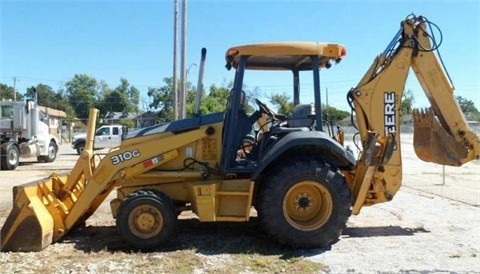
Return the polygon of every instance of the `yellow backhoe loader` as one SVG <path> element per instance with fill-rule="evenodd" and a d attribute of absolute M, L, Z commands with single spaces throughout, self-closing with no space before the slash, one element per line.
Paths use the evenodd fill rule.
<path fill-rule="evenodd" d="M 361 152 L 358 157 L 328 134 L 322 116 L 319 72 L 337 63 L 346 55 L 346 49 L 342 44 L 311 42 L 283 42 L 233 46 L 226 52 L 227 69 L 235 68 L 235 80 L 225 112 L 202 115 L 134 131 L 96 165 L 93 150 L 94 127 L 98 111 L 91 109 L 85 148 L 72 171 L 65 175 L 53 174 L 45 179 L 13 188 L 13 208 L 1 230 L 1 251 L 38 251 L 63 237 L 73 228 L 91 216 L 113 189 L 118 195 L 110 203 L 119 234 L 135 247 L 144 250 L 153 249 L 171 237 L 176 227 L 178 212 L 192 210 L 201 222 L 248 221 L 253 207 L 257 210 L 259 221 L 266 233 L 282 244 L 293 247 L 309 248 L 330 245 L 339 238 L 350 215 L 359 213 L 362 206 L 390 201 L 401 186 L 402 174 L 400 131 L 400 105 L 409 69 L 413 69 L 431 104 L 431 108 L 414 112 L 414 146 L 419 159 L 445 165 L 458 166 L 480 157 L 480 139 L 470 129 L 453 95 L 453 87 L 435 51 L 438 46 L 429 29 L 432 25 L 424 17 L 411 15 L 401 22 L 401 28 L 383 53 L 377 57 L 357 86 L 347 93 L 359 132 Z M 279 115 L 257 99 L 258 110 L 249 115 L 245 110 L 244 76 L 257 70 L 292 71 L 295 108 L 290 116 Z M 300 75 L 301 71 L 311 71 L 313 79 L 314 105 L 300 103 Z M 237 153 L 246 136 L 251 136 L 250 148 L 239 157 Z"/>

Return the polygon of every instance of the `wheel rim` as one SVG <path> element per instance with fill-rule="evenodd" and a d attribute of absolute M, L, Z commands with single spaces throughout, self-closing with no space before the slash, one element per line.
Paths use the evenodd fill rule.
<path fill-rule="evenodd" d="M 11 166 L 12 164 L 12 166 L 17 164 L 19 157 L 18 153 L 16 149 L 10 149 L 8 155 L 8 161 Z"/>
<path fill-rule="evenodd" d="M 135 208 L 129 215 L 128 223 L 131 231 L 135 236 L 142 238 L 151 238 L 157 235 L 161 232 L 163 225 L 163 218 L 161 213 L 156 207 L 149 205 L 142 205 Z"/>
<path fill-rule="evenodd" d="M 320 227 L 326 223 L 332 214 L 333 204 L 333 200 L 329 190 L 324 186 L 314 181 L 303 181 L 292 186 L 285 195 L 283 202 L 283 212 L 288 223 L 299 230 L 314 230 Z"/>
<path fill-rule="evenodd" d="M 51 160 L 52 159 L 54 158 L 56 153 L 55 154 L 56 150 L 54 145 L 50 145 L 48 149 L 48 156 Z"/>

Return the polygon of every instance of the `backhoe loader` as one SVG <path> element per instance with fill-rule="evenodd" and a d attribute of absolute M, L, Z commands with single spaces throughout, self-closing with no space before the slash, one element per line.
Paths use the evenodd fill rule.
<path fill-rule="evenodd" d="M 401 22 L 401 28 L 383 53 L 378 56 L 358 84 L 347 93 L 360 140 L 358 157 L 327 133 L 321 107 L 320 71 L 330 68 L 346 56 L 346 48 L 343 44 L 311 42 L 276 42 L 234 46 L 226 51 L 226 68 L 235 70 L 234 82 L 225 112 L 207 114 L 141 129 L 130 133 L 119 146 L 113 149 L 97 164 L 93 150 L 94 128 L 98 111 L 91 108 L 85 147 L 71 173 L 62 175 L 54 173 L 47 178 L 13 188 L 13 208 L 1 230 L 1 251 L 38 251 L 59 240 L 94 213 L 111 191 L 116 190 L 116 197 L 109 202 L 119 235 L 135 248 L 148 251 L 171 239 L 175 231 L 179 212 L 189 210 L 196 214 L 200 222 L 244 222 L 249 220 L 252 207 L 256 209 L 261 226 L 267 234 L 281 244 L 296 248 L 310 248 L 330 245 L 339 238 L 351 214 L 359 214 L 362 207 L 392 200 L 401 185 L 402 173 L 400 131 L 400 106 L 407 76 L 411 67 L 431 103 L 431 108 L 413 112 L 415 153 L 423 160 L 444 165 L 458 166 L 480 157 L 480 139 L 471 130 L 453 96 L 453 86 L 436 53 L 438 46 L 428 27 L 434 26 L 425 17 L 410 15 Z M 257 98 L 258 110 L 248 114 L 245 110 L 246 95 L 242 89 L 245 75 L 257 70 L 292 71 L 294 107 L 292 115 L 284 116 L 276 113 Z M 314 104 L 300 104 L 300 72 L 311 71 L 313 79 Z M 243 145 L 246 136 L 250 136 L 250 147 L 240 158 L 237 153 Z"/>

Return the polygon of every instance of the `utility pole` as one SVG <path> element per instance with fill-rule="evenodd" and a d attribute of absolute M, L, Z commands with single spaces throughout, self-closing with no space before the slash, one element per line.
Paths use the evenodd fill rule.
<path fill-rule="evenodd" d="M 178 19 L 178 0 L 174 0 L 174 27 L 173 48 L 173 102 L 174 116 L 174 120 L 178 120 L 179 116 L 179 112 L 178 107 L 179 107 L 178 100 L 177 74 L 177 51 L 178 37 L 177 33 Z"/>
<path fill-rule="evenodd" d="M 14 75 L 13 80 L 13 101 L 16 101 L 16 78 Z"/>
<path fill-rule="evenodd" d="M 328 101 L 328 88 L 326 88 L 326 115 L 328 119 L 328 109 L 329 111 L 328 106 L 329 108 Z"/>
<path fill-rule="evenodd" d="M 181 37 L 181 65 L 180 72 L 181 70 L 180 87 L 180 95 L 179 110 L 180 119 L 184 119 L 186 116 L 186 85 L 185 81 L 186 77 L 186 71 L 185 67 L 186 61 L 186 25 L 187 17 L 186 19 L 187 13 L 187 0 L 182 0 L 182 14 Z"/>

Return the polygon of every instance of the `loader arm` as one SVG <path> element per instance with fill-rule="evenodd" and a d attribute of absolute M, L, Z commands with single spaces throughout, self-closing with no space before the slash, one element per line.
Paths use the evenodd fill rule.
<path fill-rule="evenodd" d="M 435 52 L 438 47 L 431 33 L 427 32 L 428 21 L 424 17 L 413 15 L 402 21 L 401 28 L 384 52 L 377 57 L 357 86 L 349 91 L 348 97 L 354 111 L 362 145 L 362 152 L 350 185 L 353 197 L 353 214 L 358 214 L 363 205 L 371 205 L 391 200 L 401 186 L 402 174 L 400 131 L 400 109 L 406 80 L 411 67 L 432 105 L 428 110 L 413 110 L 414 130 L 414 148 L 417 155 L 422 160 L 444 165 L 458 166 L 480 157 L 480 139 L 469 127 L 458 104 L 453 96 L 453 86 Z"/>
<path fill-rule="evenodd" d="M 181 134 L 174 134 L 160 138 L 149 137 L 146 141 L 132 143 L 112 150 L 95 166 L 91 147 L 87 146 L 70 174 L 66 175 L 53 174 L 46 179 L 14 187 L 14 207 L 1 230 L 1 251 L 38 251 L 63 237 L 72 228 L 90 217 L 114 188 L 120 186 L 129 179 L 165 164 L 178 157 L 180 148 L 188 144 L 199 140 L 207 136 L 210 131 L 203 128 L 197 128 Z M 89 127 L 95 124 L 96 111 L 90 111 Z M 87 134 L 87 140 L 92 139 L 93 134 L 93 130 Z"/>

